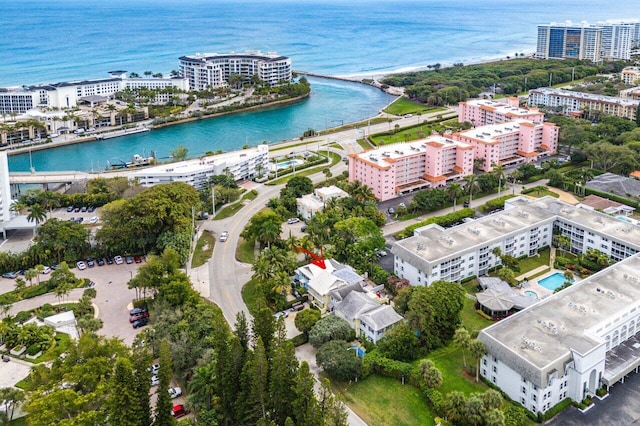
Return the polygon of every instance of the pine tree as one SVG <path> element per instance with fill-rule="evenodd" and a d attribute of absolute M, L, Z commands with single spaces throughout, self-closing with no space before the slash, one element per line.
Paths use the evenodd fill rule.
<path fill-rule="evenodd" d="M 294 396 L 292 403 L 293 411 L 297 424 L 301 425 L 316 426 L 321 426 L 320 418 L 318 414 L 319 411 L 318 402 L 315 396 L 314 389 L 316 379 L 310 371 L 308 363 L 304 360 L 300 365 L 296 376 L 293 391 Z"/>
<path fill-rule="evenodd" d="M 275 329 L 275 320 L 269 308 L 262 308 L 254 318 L 253 325 L 253 337 L 256 343 L 259 337 L 261 339 L 266 354 L 270 354 L 271 346 Z"/>
<path fill-rule="evenodd" d="M 235 334 L 238 338 L 244 351 L 247 351 L 249 344 L 250 338 L 249 329 L 245 314 L 242 310 L 236 315 L 236 321 L 234 326 L 235 330 Z"/>
<path fill-rule="evenodd" d="M 295 385 L 294 379 L 297 373 L 298 361 L 295 355 L 295 350 L 292 342 L 284 342 L 275 348 L 270 364 L 269 385 L 270 405 L 272 409 L 272 419 L 278 424 L 282 424 L 290 413 L 292 413 L 292 391 Z"/>
<path fill-rule="evenodd" d="M 172 404 L 171 398 L 168 392 L 172 374 L 172 357 L 169 344 L 165 338 L 160 342 L 159 349 L 159 364 L 160 364 L 158 373 L 159 383 L 157 390 L 158 395 L 155 412 L 155 419 L 154 426 L 169 426 L 173 424 L 173 417 L 171 416 Z"/>
<path fill-rule="evenodd" d="M 110 423 L 125 426 L 137 426 L 143 424 L 138 416 L 140 411 L 137 409 L 140 403 L 134 384 L 134 376 L 131 362 L 126 358 L 119 358 L 116 362 L 114 373 L 109 382 L 110 394 L 107 400 L 107 408 Z"/>
<path fill-rule="evenodd" d="M 139 404 L 135 407 L 137 411 L 138 425 L 143 426 L 150 426 L 152 423 L 151 410 L 148 396 L 150 391 L 151 383 L 151 375 L 150 366 L 152 362 L 152 356 L 149 350 L 134 351 L 131 358 L 134 370 L 133 384 L 133 388 L 138 398 Z"/>
<path fill-rule="evenodd" d="M 248 390 L 249 410 L 253 404 L 253 409 L 259 413 L 259 418 L 267 419 L 268 403 L 269 398 L 268 391 L 268 363 L 263 343 L 261 337 L 258 337 L 255 347 L 252 361 L 250 362 L 247 370 L 250 388 Z"/>

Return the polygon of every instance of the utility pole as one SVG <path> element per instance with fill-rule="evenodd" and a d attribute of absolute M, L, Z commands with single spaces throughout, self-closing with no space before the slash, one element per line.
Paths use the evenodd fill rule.
<path fill-rule="evenodd" d="M 215 218 L 216 213 L 215 202 L 215 186 L 212 186 L 212 219 Z"/>

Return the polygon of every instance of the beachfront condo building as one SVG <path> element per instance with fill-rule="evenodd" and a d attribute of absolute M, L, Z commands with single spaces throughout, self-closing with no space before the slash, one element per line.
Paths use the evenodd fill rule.
<path fill-rule="evenodd" d="M 586 22 L 578 23 L 566 22 L 564 23 L 553 23 L 538 26 L 538 31 L 536 57 L 540 59 L 574 59 L 589 60 L 593 62 L 597 62 L 601 60 L 602 27 L 590 25 Z"/>
<path fill-rule="evenodd" d="M 567 115 L 580 116 L 588 119 L 592 119 L 599 115 L 611 115 L 632 120 L 636 120 L 636 114 L 640 101 L 637 100 L 579 92 L 561 89 L 543 88 L 529 90 L 529 96 L 528 101 L 529 105 L 551 108 L 555 108 L 560 112 Z"/>
<path fill-rule="evenodd" d="M 473 145 L 457 141 L 438 135 L 434 135 L 416 141 L 383 146 L 377 149 L 349 155 L 349 182 L 357 180 L 371 188 L 376 197 L 382 201 L 394 198 L 400 195 L 421 189 L 444 186 L 448 183 L 462 178 L 473 173 Z"/>
<path fill-rule="evenodd" d="M 0 223 L 8 222 L 11 218 L 11 205 L 12 201 L 11 197 L 9 173 L 8 162 L 8 156 L 6 151 L 0 151 Z"/>
<path fill-rule="evenodd" d="M 541 156 L 552 154 L 557 151 L 559 131 L 559 127 L 549 122 L 534 122 L 526 120 L 517 120 L 479 127 L 454 133 L 452 139 L 474 146 L 474 158 L 482 160 L 482 170 L 489 173 L 497 165 L 513 165 L 535 161 Z"/>
<path fill-rule="evenodd" d="M 459 102 L 458 121 L 461 123 L 469 123 L 475 127 L 503 123 L 518 120 L 528 120 L 533 122 L 542 123 L 544 120 L 544 113 L 535 108 L 523 108 L 519 106 L 519 99 L 516 97 L 510 97 L 505 100 L 496 101 L 492 100 L 479 99 Z"/>
<path fill-rule="evenodd" d="M 615 21 L 609 20 L 590 24 L 586 22 L 576 23 L 569 21 L 562 23 L 553 23 L 538 26 L 538 32 L 536 57 L 540 59 L 584 59 L 596 62 L 603 60 L 629 60 L 632 48 L 640 39 L 640 21 Z"/>
<path fill-rule="evenodd" d="M 481 331 L 478 337 L 487 350 L 480 363 L 480 375 L 498 387 L 511 398 L 535 414 L 544 413 L 567 398 L 579 402 L 594 395 L 600 387 L 609 388 L 633 372 L 637 373 L 640 360 L 640 256 L 635 255 L 595 274 Z M 639 234 L 637 227 L 629 233 Z"/>
<path fill-rule="evenodd" d="M 244 53 L 238 53 L 232 52 L 228 54 L 207 53 L 203 54 L 198 53 L 190 56 L 183 56 L 179 58 L 179 72 L 188 82 L 190 90 L 202 90 L 219 87 L 223 87 L 228 85 L 232 76 L 238 75 L 248 82 L 254 75 L 271 86 L 275 86 L 290 82 L 292 78 L 291 58 L 278 55 L 274 52 L 263 53 L 258 51 L 249 51 Z"/>
<path fill-rule="evenodd" d="M 149 187 L 160 184 L 175 182 L 184 182 L 198 189 L 206 188 L 209 184 L 209 180 L 212 176 L 230 173 L 237 180 L 247 180 L 258 176 L 260 172 L 268 169 L 269 161 L 269 147 L 265 143 L 256 147 L 214 155 L 142 169 L 129 174 L 128 178 L 137 180 L 142 186 Z"/>
<path fill-rule="evenodd" d="M 130 78 L 126 76 L 126 71 L 112 71 L 109 78 L 55 83 L 44 85 L 37 85 L 21 88 L 6 88 L 0 89 L 0 114 L 20 114 L 36 108 L 45 108 L 62 109 L 73 108 L 83 102 L 91 105 L 113 98 L 116 93 L 126 89 L 132 89 L 144 87 L 151 89 L 160 89 L 171 87 L 182 90 L 188 90 L 188 84 L 186 80 L 180 77 L 160 78 L 143 77 L 145 78 Z"/>

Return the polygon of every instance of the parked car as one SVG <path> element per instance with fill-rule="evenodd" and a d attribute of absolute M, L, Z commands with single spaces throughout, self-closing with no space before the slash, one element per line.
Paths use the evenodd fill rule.
<path fill-rule="evenodd" d="M 159 370 L 159 364 L 154 364 L 147 370 L 151 372 L 153 376 L 157 376 L 157 374 Z"/>
<path fill-rule="evenodd" d="M 149 321 L 149 319 L 147 318 L 142 318 L 137 320 L 132 323 L 133 328 L 139 328 L 147 325 Z"/>
<path fill-rule="evenodd" d="M 106 263 L 110 265 L 114 263 L 114 261 L 112 257 L 108 256 L 105 259 Z"/>
<path fill-rule="evenodd" d="M 17 278 L 18 275 L 17 272 L 9 272 L 2 274 L 3 279 L 4 278 L 13 279 Z"/>
<path fill-rule="evenodd" d="M 74 212 L 78 213 L 79 211 L 80 213 L 81 207 L 77 206 L 74 208 Z"/>
<path fill-rule="evenodd" d="M 100 219 L 96 216 L 94 216 L 90 218 L 89 223 L 94 224 L 98 222 L 99 220 Z"/>
<path fill-rule="evenodd" d="M 75 206 L 71 205 L 67 207 L 66 211 L 68 212 L 72 212 L 74 211 L 74 207 Z"/>
<path fill-rule="evenodd" d="M 304 225 L 300 228 L 301 232 L 306 232 L 307 230 L 307 225 Z"/>
<path fill-rule="evenodd" d="M 159 379 L 157 375 L 153 375 L 151 379 L 151 386 L 155 386 L 159 385 Z"/>
<path fill-rule="evenodd" d="M 142 261 L 142 257 L 140 256 L 134 256 L 134 262 L 137 263 L 141 263 Z"/>
<path fill-rule="evenodd" d="M 84 218 L 82 217 L 78 217 L 76 220 L 77 223 L 82 223 L 84 220 Z"/>
<path fill-rule="evenodd" d="M 105 264 L 105 260 L 102 258 L 98 258 L 97 261 L 97 265 L 100 266 L 104 266 Z"/>
<path fill-rule="evenodd" d="M 381 249 L 380 249 L 376 251 L 376 255 L 383 257 L 388 255 L 388 254 L 385 250 Z"/>
<path fill-rule="evenodd" d="M 276 320 L 280 317 L 288 318 L 288 312 L 286 311 L 280 311 L 276 313 L 275 312 L 274 316 Z"/>
<path fill-rule="evenodd" d="M 148 318 L 149 317 L 149 313 L 147 312 L 141 312 L 132 315 L 131 314 L 129 319 L 130 323 L 133 323 L 144 318 Z"/>
<path fill-rule="evenodd" d="M 125 260 L 127 264 L 131 264 L 134 263 L 134 260 L 132 256 L 127 256 L 126 255 Z"/>
<path fill-rule="evenodd" d="M 182 395 L 182 391 L 180 387 L 172 387 L 168 389 L 168 392 L 172 400 Z"/>
<path fill-rule="evenodd" d="M 188 412 L 188 411 L 183 404 L 181 404 L 173 406 L 171 414 L 174 418 L 179 418 L 184 416 L 189 413 Z"/>
<path fill-rule="evenodd" d="M 114 257 L 114 262 L 118 265 L 120 265 L 124 263 L 124 261 L 121 256 L 120 257 L 119 255 Z"/>
<path fill-rule="evenodd" d="M 147 312 L 147 308 L 145 307 L 142 307 L 138 308 L 134 308 L 129 311 L 129 314 L 132 315 L 133 315 L 141 313 Z"/>
<path fill-rule="evenodd" d="M 74 217 L 70 217 L 69 220 L 71 222 L 75 222 L 76 220 L 76 218 Z"/>
<path fill-rule="evenodd" d="M 464 201 L 463 206 L 463 207 L 467 208 L 470 207 L 470 203 L 467 199 L 467 201 Z"/>
<path fill-rule="evenodd" d="M 45 266 L 42 272 L 42 274 L 49 274 L 52 270 L 52 268 L 48 266 Z"/>
<path fill-rule="evenodd" d="M 389 209 L 388 207 L 388 212 L 391 216 L 392 215 L 395 213 L 395 209 L 391 207 Z"/>
<path fill-rule="evenodd" d="M 225 231 L 221 233 L 220 237 L 220 241 L 223 242 L 227 241 L 229 234 L 229 232 L 227 231 Z"/>
<path fill-rule="evenodd" d="M 290 224 L 294 224 L 300 222 L 300 219 L 298 218 L 291 218 L 287 220 L 287 223 Z"/>
<path fill-rule="evenodd" d="M 76 265 L 79 270 L 83 270 L 87 269 L 87 266 L 84 261 L 78 261 L 76 264 Z"/>
<path fill-rule="evenodd" d="M 90 213 L 95 211 L 95 206 L 89 206 L 87 210 L 87 212 L 91 212 Z"/>
<path fill-rule="evenodd" d="M 58 264 L 53 264 L 55 265 L 51 265 L 50 267 L 52 270 L 56 270 L 61 266 Z"/>
<path fill-rule="evenodd" d="M 86 262 L 88 267 L 91 268 L 95 267 L 95 259 L 91 257 L 89 258 L 87 258 Z"/>

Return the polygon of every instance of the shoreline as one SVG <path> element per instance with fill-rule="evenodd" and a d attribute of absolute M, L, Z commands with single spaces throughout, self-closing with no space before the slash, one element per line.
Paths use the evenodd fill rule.
<path fill-rule="evenodd" d="M 151 131 L 176 125 L 185 124 L 201 120 L 211 119 L 243 112 L 265 109 L 272 107 L 276 108 L 297 103 L 309 97 L 311 93 L 296 97 L 260 105 L 256 105 L 231 111 L 227 111 L 198 117 L 188 117 L 165 123 L 155 125 L 151 124 L 148 126 Z M 109 139 L 101 139 L 94 135 L 83 137 L 75 137 L 72 139 L 57 141 L 39 143 L 34 145 L 4 150 L 10 156 L 24 154 L 34 151 L 46 150 L 71 145 L 89 142 L 104 141 Z M 127 136 L 126 134 L 119 137 Z"/>

